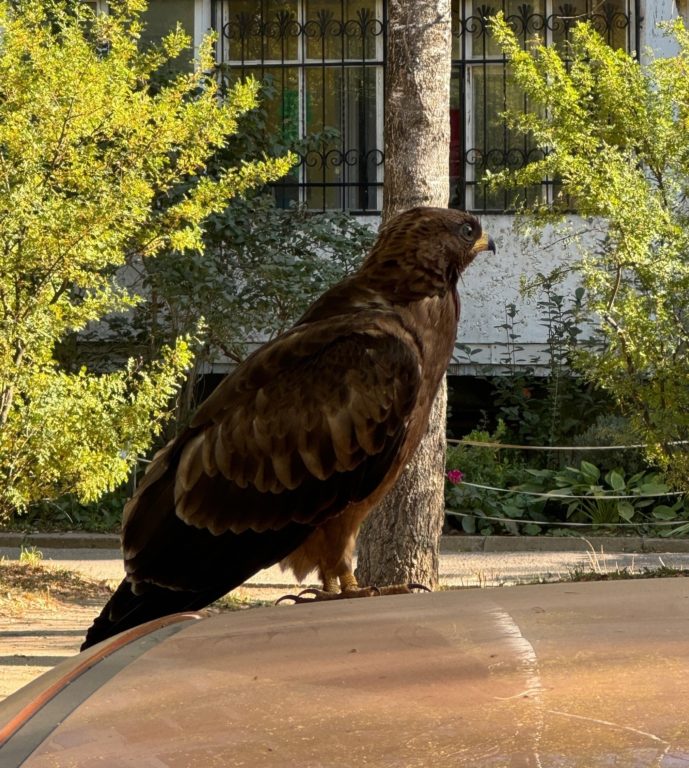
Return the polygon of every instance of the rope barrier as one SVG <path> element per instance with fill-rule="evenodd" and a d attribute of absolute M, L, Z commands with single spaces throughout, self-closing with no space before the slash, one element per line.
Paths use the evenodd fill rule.
<path fill-rule="evenodd" d="M 501 449 L 511 449 L 541 451 L 607 451 L 641 449 L 648 448 L 650 444 L 634 444 L 618 446 L 533 446 L 480 441 L 476 440 L 458 439 L 452 439 L 448 438 L 446 442 L 454 444 Z M 666 446 L 685 445 L 689 445 L 689 440 L 683 440 L 681 441 L 674 441 L 665 444 Z"/>
<path fill-rule="evenodd" d="M 445 509 L 446 514 L 457 517 L 470 517 L 479 520 L 493 521 L 503 523 L 530 524 L 544 526 L 567 527 L 583 527 L 587 528 L 598 527 L 625 527 L 638 528 L 645 523 L 613 523 L 601 524 L 554 521 L 532 520 L 528 519 L 503 517 L 487 516 L 461 512 Z M 688 524 L 686 520 L 664 521 L 654 521 L 646 521 L 654 527 L 661 526 L 673 526 L 677 527 Z"/>
<path fill-rule="evenodd" d="M 592 500 L 602 499 L 609 500 L 627 500 L 676 496 L 682 496 L 686 493 L 681 491 L 646 494 L 622 495 L 580 495 L 560 494 L 553 492 L 537 492 L 521 490 L 500 488 L 464 481 L 455 484 L 486 490 L 517 495 L 523 495 L 553 499 L 562 499 L 573 500 L 577 499 Z"/>

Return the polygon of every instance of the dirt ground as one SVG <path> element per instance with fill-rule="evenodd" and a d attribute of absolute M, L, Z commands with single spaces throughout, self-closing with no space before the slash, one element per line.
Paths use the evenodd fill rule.
<path fill-rule="evenodd" d="M 110 595 L 115 584 L 86 578 L 79 574 L 38 564 L 11 563 L 0 560 L 0 701 L 48 670 L 78 652 L 87 629 Z M 235 610 L 272 602 L 285 592 L 281 590 L 254 588 L 238 590 L 215 606 L 213 610 Z"/>
<path fill-rule="evenodd" d="M 65 659 L 77 653 L 86 629 L 98 611 L 98 601 L 91 600 L 89 605 L 62 605 L 59 610 L 34 608 L 17 617 L 1 620 L 0 636 L 2 640 L 0 660 L 0 701 Z"/>

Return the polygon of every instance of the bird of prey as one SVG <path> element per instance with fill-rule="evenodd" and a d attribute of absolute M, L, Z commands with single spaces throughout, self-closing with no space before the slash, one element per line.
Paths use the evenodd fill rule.
<path fill-rule="evenodd" d="M 425 433 L 432 403 L 452 355 L 459 316 L 458 278 L 479 252 L 496 249 L 473 215 L 452 209 L 416 208 L 397 215 L 383 227 L 360 269 L 324 293 L 293 327 L 255 351 L 225 379 L 201 405 L 187 428 L 157 453 L 123 514 L 122 544 L 126 576 L 88 632 L 82 648 L 147 621 L 176 612 L 204 608 L 261 569 L 279 562 L 293 571 L 299 581 L 316 568 L 325 592 L 354 592 L 358 587 L 351 566 L 359 524 L 396 481 Z"/>

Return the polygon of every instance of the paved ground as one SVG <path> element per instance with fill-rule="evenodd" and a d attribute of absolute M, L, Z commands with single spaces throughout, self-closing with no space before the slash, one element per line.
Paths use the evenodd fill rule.
<path fill-rule="evenodd" d="M 676 568 L 689 567 L 689 553 L 609 553 L 592 550 L 588 552 L 444 552 L 441 557 L 440 576 L 442 586 L 448 587 L 501 586 L 514 584 L 526 580 L 559 580 L 576 570 L 597 570 L 610 571 L 627 569 L 634 571 L 656 568 L 663 565 Z M 121 556 L 116 550 L 52 549 L 41 549 L 44 564 L 76 571 L 96 580 L 119 581 L 123 575 Z M 247 587 L 292 588 L 298 583 L 289 574 L 282 572 L 278 565 L 258 573 L 247 583 Z M 18 559 L 19 550 L 15 548 L 0 548 L 0 558 L 11 560 Z M 317 584 L 308 580 L 307 585 Z"/>
<path fill-rule="evenodd" d="M 612 571 L 625 569 L 638 572 L 663 566 L 675 568 L 689 568 L 689 552 L 619 552 L 609 549 L 616 544 L 607 541 L 601 544 L 599 539 L 588 545 L 578 540 L 571 541 L 570 548 L 563 551 L 459 551 L 459 544 L 450 538 L 444 539 L 441 552 L 440 573 L 441 586 L 450 587 L 501 586 L 536 580 L 550 581 L 559 580 L 578 570 L 591 570 Z M 41 547 L 44 564 L 73 570 L 98 580 L 119 581 L 123 575 L 121 556 L 117 549 L 66 547 L 55 548 Z M 289 573 L 283 573 L 278 566 L 259 572 L 247 584 L 248 588 L 291 589 L 297 584 Z M 0 547 L 0 557 L 12 560 L 19 558 L 19 547 Z M 676 546 L 673 542 L 667 542 L 665 546 L 669 550 Z M 561 546 L 561 541 L 555 540 L 554 546 Z M 306 586 L 317 583 L 311 580 Z M 510 540 L 506 540 L 503 546 L 507 546 Z"/>
<path fill-rule="evenodd" d="M 596 541 L 594 546 L 573 539 L 569 544 L 559 541 L 544 543 L 541 547 L 571 547 L 564 551 L 504 551 L 508 545 L 514 548 L 526 545 L 515 540 L 491 544 L 502 551 L 487 551 L 486 541 L 444 539 L 441 555 L 440 579 L 442 587 L 487 587 L 506 586 L 535 580 L 558 581 L 575 571 L 607 572 L 625 569 L 638 572 L 663 566 L 689 569 L 689 552 L 613 552 L 610 547 L 631 548 L 629 542 Z M 77 651 L 86 629 L 99 608 L 97 603 L 84 603 L 57 615 L 38 612 L 16 619 L 0 617 L 0 699 Z M 54 567 L 71 569 L 95 579 L 117 582 L 122 576 L 122 563 L 117 549 L 64 547 L 56 548 L 40 546 L 44 563 Z M 261 572 L 239 591 L 241 595 L 271 600 L 298 587 L 292 578 L 275 567 Z M 683 543 L 663 542 L 656 544 L 638 544 L 639 548 L 652 549 L 673 548 L 686 549 Z M 0 558 L 17 559 L 20 551 L 19 546 L 0 547 Z M 456 551 L 463 548 L 474 548 L 480 551 Z"/>

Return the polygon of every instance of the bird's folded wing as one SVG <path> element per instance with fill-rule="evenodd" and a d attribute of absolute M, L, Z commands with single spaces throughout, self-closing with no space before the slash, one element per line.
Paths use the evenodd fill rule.
<path fill-rule="evenodd" d="M 420 382 L 418 350 L 412 340 L 385 325 L 349 321 L 341 323 L 318 323 L 296 329 L 262 348 L 221 384 L 198 411 L 191 425 L 191 434 L 161 452 L 144 479 L 140 492 L 145 495 L 147 482 L 174 470 L 174 503 L 176 515 L 189 524 L 217 533 L 281 528 L 291 522 L 314 524 L 371 493 L 383 480 L 396 460 L 415 402 Z"/>

